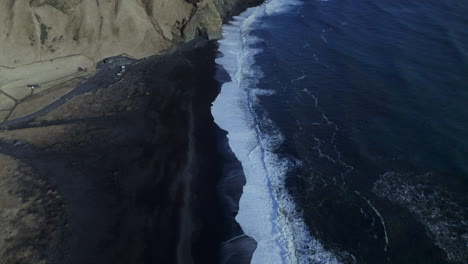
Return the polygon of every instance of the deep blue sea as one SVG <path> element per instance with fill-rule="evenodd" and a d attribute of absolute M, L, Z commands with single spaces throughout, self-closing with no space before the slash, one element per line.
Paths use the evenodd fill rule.
<path fill-rule="evenodd" d="M 246 234 L 257 240 L 258 244 L 252 263 L 343 263 L 378 264 L 382 263 L 421 264 L 468 263 L 468 0 L 355 0 L 351 1 L 341 0 L 272 0 L 261 6 L 249 10 L 224 27 L 217 63 L 224 67 L 233 81 L 224 84 L 221 92 L 213 107 L 213 114 L 218 125 L 228 132 L 229 144 L 242 164 L 247 181 L 241 201 L 237 219 Z"/>

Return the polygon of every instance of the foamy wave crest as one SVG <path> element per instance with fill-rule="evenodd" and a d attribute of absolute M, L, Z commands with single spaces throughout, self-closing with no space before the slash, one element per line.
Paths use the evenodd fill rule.
<path fill-rule="evenodd" d="M 219 41 L 222 57 L 217 58 L 216 62 L 224 67 L 230 76 L 232 81 L 223 84 L 220 94 L 213 104 L 212 111 L 215 121 L 220 127 L 228 132 L 229 144 L 237 158 L 241 161 L 247 181 L 239 205 L 240 209 L 236 218 L 245 233 L 255 239 L 258 244 L 251 263 L 305 263 L 330 264 L 339 262 L 331 252 L 325 250 L 319 241 L 311 236 L 293 202 L 284 187 L 284 177 L 289 170 L 298 164 L 294 161 L 280 158 L 272 152 L 283 140 L 282 136 L 268 117 L 264 114 L 256 103 L 259 95 L 267 96 L 273 93 L 256 87 L 262 75 L 261 70 L 255 66 L 254 56 L 262 50 L 252 47 L 261 40 L 251 35 L 251 31 L 261 17 L 288 11 L 291 7 L 300 3 L 299 1 L 273 0 L 259 7 L 251 8 L 223 27 L 223 39 Z"/>
<path fill-rule="evenodd" d="M 268 15 L 272 15 L 284 13 L 291 10 L 291 9 L 296 7 L 297 6 L 302 5 L 302 2 L 297 0 L 275 0 L 273 1 L 268 1 L 266 2 L 264 12 Z"/>

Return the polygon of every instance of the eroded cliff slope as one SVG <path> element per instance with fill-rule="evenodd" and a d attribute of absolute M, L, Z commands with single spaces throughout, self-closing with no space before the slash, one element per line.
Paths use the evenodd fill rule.
<path fill-rule="evenodd" d="M 93 74 L 97 62 L 107 57 L 122 55 L 138 58 L 163 53 L 199 35 L 211 39 L 220 38 L 222 22 L 233 12 L 249 4 L 258 3 L 258 0 L 1 0 L 0 5 L 0 122 L 15 118 L 36 110 L 45 104 L 50 104 L 54 97 L 61 97 L 63 93 L 51 96 L 48 101 L 38 105 L 27 103 L 28 111 L 16 110 L 17 102 L 23 102 L 34 93 L 27 87 L 32 84 L 42 88 L 33 94 L 43 91 L 62 83 L 73 81 Z M 77 72 L 78 67 L 87 68 L 87 72 Z"/>
<path fill-rule="evenodd" d="M 48 60 L 67 56 L 80 54 L 88 57 L 95 61 L 114 55 L 125 54 L 138 58 L 160 53 L 170 48 L 184 40 L 189 40 L 198 35 L 203 35 L 209 38 L 219 38 L 222 22 L 232 8 L 236 5 L 254 1 L 244 0 L 28 0 L 6 0 L 0 2 L 0 66 L 14 68 L 35 62 Z"/>

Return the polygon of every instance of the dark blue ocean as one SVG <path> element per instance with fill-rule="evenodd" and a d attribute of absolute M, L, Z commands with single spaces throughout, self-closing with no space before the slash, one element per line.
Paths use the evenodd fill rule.
<path fill-rule="evenodd" d="M 226 43 L 242 50 L 241 54 L 251 54 L 232 68 L 250 65 L 244 77 L 232 73 L 245 97 L 224 96 L 241 110 L 249 113 L 242 117 L 256 141 L 243 160 L 241 136 L 236 136 L 237 126 L 219 125 L 231 133 L 230 144 L 243 166 L 249 183 L 249 163 L 257 147 L 265 172 L 267 191 L 272 198 L 272 219 L 281 219 L 270 229 L 281 234 L 281 226 L 298 218 L 306 227 L 302 229 L 292 228 L 292 241 L 296 239 L 298 231 L 310 237 L 309 244 L 294 243 L 295 255 L 309 255 L 308 259 L 300 256 L 294 260 L 303 263 L 376 263 L 420 264 L 468 263 L 468 0 L 417 0 L 411 1 L 391 0 L 311 0 L 296 2 L 284 0 L 276 5 L 265 4 L 263 13 L 247 24 L 250 14 L 238 19 L 231 26 L 240 28 L 241 44 Z M 255 227 L 243 223 L 249 214 L 241 214 L 244 206 L 241 201 L 239 222 L 255 238 Z M 283 195 L 287 196 L 286 208 L 291 201 L 295 208 L 281 220 Z M 286 252 L 292 247 L 278 246 L 284 262 L 293 262 Z M 248 198 L 251 190 L 248 183 L 243 190 Z M 224 31 L 226 40 L 232 34 L 229 28 Z M 287 240 L 285 235 L 273 235 L 280 240 Z M 281 5 L 282 12 L 270 10 Z M 284 162 L 277 169 L 274 162 Z M 229 68 L 228 62 L 219 62 Z M 325 255 L 316 253 L 323 250 Z"/>

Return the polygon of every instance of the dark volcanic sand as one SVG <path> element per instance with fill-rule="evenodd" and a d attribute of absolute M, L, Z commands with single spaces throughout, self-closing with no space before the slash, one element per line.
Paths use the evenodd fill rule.
<path fill-rule="evenodd" d="M 195 49 L 196 41 L 174 54 L 150 58 L 133 65 L 121 82 L 83 98 L 98 98 L 86 109 L 79 97 L 51 113 L 50 121 L 22 126 L 33 130 L 54 125 L 75 124 L 84 129 L 52 147 L 44 148 L 26 147 L 18 148 L 8 143 L 2 143 L 1 151 L 30 164 L 39 175 L 44 178 L 62 194 L 66 210 L 62 227 L 57 231 L 49 253 L 50 263 L 64 264 L 111 263 L 219 263 L 222 242 L 243 233 L 233 220 L 237 211 L 235 203 L 224 213 L 217 191 L 217 185 L 222 176 L 224 162 L 226 171 L 233 163 L 242 178 L 239 165 L 224 144 L 222 157 L 215 141 L 222 134 L 214 123 L 210 111 L 211 103 L 217 96 L 220 84 L 215 80 L 216 68 L 214 61 L 216 54 L 216 46 L 212 41 Z M 227 263 L 241 263 L 250 258 L 255 242 L 245 236 L 224 244 L 224 252 L 233 253 L 227 259 Z M 236 182 L 229 182 L 229 191 L 223 184 L 220 189 L 233 195 L 233 202 L 238 200 L 243 183 L 242 179 Z M 114 112 L 105 110 L 105 115 L 87 115 L 110 105 Z M 237 251 L 239 241 L 247 241 L 247 250 Z M 84 143 L 76 144 L 76 140 L 82 138 Z M 61 113 L 74 113 L 65 118 Z"/>

